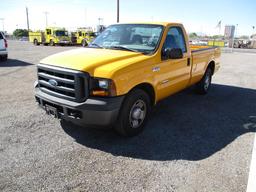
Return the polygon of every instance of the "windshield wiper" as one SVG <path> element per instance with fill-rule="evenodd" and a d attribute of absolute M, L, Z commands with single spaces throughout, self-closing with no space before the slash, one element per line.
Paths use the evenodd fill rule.
<path fill-rule="evenodd" d="M 113 49 L 124 50 L 128 51 L 137 52 L 139 51 L 132 49 L 122 46 L 111 46 L 108 48 Z"/>
<path fill-rule="evenodd" d="M 91 43 L 90 45 L 89 43 L 89 47 L 94 46 L 99 48 L 103 48 L 103 47 L 95 43 Z"/>

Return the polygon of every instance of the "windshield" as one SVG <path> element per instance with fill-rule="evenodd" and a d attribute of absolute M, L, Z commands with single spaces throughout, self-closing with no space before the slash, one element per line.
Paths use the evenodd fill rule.
<path fill-rule="evenodd" d="M 91 43 L 90 47 L 97 47 L 113 49 L 119 49 L 123 50 L 134 51 L 148 54 L 149 53 L 153 53 L 157 46 L 161 36 L 163 30 L 163 26 L 159 25 L 141 24 L 119 24 L 115 25 L 110 26 L 104 31 Z"/>
<path fill-rule="evenodd" d="M 94 32 L 90 32 L 89 35 L 91 37 L 96 37 L 96 34 Z"/>
<path fill-rule="evenodd" d="M 58 31 L 55 31 L 56 36 L 68 36 L 68 32 L 66 31 L 62 31 L 56 30 Z"/>

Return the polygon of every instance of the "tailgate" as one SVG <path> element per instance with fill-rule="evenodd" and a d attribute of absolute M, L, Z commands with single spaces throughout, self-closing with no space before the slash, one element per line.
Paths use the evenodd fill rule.
<path fill-rule="evenodd" d="M 0 39 L 0 51 L 3 50 L 5 50 L 5 44 L 3 39 Z"/>
<path fill-rule="evenodd" d="M 5 50 L 5 43 L 3 37 L 3 36 L 0 31 L 0 50 L 4 50 L 3 49 Z"/>

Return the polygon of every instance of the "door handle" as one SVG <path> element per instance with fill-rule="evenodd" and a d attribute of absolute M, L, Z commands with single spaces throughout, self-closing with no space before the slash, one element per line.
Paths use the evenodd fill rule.
<path fill-rule="evenodd" d="M 153 72 L 157 72 L 160 71 L 160 67 L 153 67 L 152 70 Z"/>
<path fill-rule="evenodd" d="M 187 66 L 190 66 L 190 58 L 188 58 L 187 61 Z"/>

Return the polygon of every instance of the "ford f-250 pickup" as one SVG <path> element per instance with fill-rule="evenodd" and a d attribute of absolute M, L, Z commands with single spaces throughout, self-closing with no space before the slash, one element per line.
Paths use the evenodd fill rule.
<path fill-rule="evenodd" d="M 141 132 L 145 126 L 151 109 L 157 102 L 177 92 L 195 84 L 199 94 L 206 94 L 210 88 L 212 76 L 219 68 L 220 64 L 220 49 L 215 47 L 197 46 L 190 46 L 186 32 L 182 24 L 176 23 L 162 23 L 145 23 L 115 24 L 110 26 L 103 32 L 86 48 L 77 49 L 56 54 L 43 59 L 37 67 L 38 73 L 38 80 L 35 86 L 35 96 L 36 100 L 39 104 L 47 113 L 59 118 L 84 126 L 101 126 L 114 127 L 120 135 L 129 136 L 133 136 Z"/>

